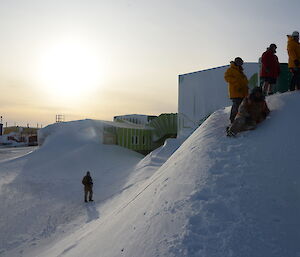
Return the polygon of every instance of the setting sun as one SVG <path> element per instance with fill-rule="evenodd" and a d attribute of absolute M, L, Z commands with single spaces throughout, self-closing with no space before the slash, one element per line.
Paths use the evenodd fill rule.
<path fill-rule="evenodd" d="M 41 55 L 38 66 L 38 74 L 39 80 L 45 88 L 46 92 L 51 95 L 59 95 L 65 99 L 75 99 L 84 94 L 90 93 L 101 85 L 103 77 L 103 68 L 100 64 L 99 58 L 89 47 L 77 42 L 62 42 L 45 49 Z"/>

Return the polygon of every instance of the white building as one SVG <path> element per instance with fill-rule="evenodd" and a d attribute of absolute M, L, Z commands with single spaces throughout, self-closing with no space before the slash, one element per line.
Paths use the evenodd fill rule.
<path fill-rule="evenodd" d="M 186 128 L 188 131 L 193 130 L 199 126 L 205 118 L 218 109 L 231 105 L 231 101 L 228 97 L 228 89 L 227 84 L 224 79 L 224 74 L 230 65 L 228 65 L 205 70 L 179 75 L 178 109 L 178 135 L 183 134 Z M 258 85 L 258 71 L 259 67 L 258 63 L 243 63 L 244 71 L 250 81 L 249 82 L 249 87 L 251 88 Z"/>

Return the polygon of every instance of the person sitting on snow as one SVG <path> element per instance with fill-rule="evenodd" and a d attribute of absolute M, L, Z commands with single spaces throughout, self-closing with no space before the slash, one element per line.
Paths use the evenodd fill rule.
<path fill-rule="evenodd" d="M 270 111 L 265 101 L 265 98 L 260 87 L 257 87 L 252 90 L 251 94 L 244 99 L 239 107 L 238 112 L 233 123 L 227 129 L 227 136 L 231 137 L 235 136 L 238 132 L 255 129 L 257 124 L 263 121 L 268 115 Z"/>
<path fill-rule="evenodd" d="M 87 171 L 86 176 L 84 176 L 82 180 L 82 184 L 84 185 L 84 201 L 87 202 L 87 197 L 89 194 L 89 201 L 93 201 L 92 196 L 93 198 L 93 181 L 89 171 Z"/>

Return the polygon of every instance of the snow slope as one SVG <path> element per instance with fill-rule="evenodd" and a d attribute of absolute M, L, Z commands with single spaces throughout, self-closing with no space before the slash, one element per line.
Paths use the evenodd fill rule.
<path fill-rule="evenodd" d="M 17 188 L 22 192 L 30 191 L 32 205 L 37 205 L 45 198 L 50 206 L 37 210 L 38 216 L 47 216 L 47 210 L 56 218 L 65 213 L 70 214 L 70 210 L 64 212 L 65 208 L 78 211 L 70 222 L 64 220 L 62 226 L 57 225 L 47 238 L 37 234 L 36 245 L 31 246 L 29 239 L 15 249 L 4 246 L 3 256 L 77 257 L 113 257 L 117 256 L 138 257 L 170 256 L 175 257 L 222 257 L 226 256 L 235 257 L 300 257 L 300 247 L 298 243 L 300 236 L 299 223 L 300 205 L 300 160 L 298 156 L 300 121 L 297 111 L 300 107 L 300 92 L 269 96 L 267 100 L 271 111 L 271 116 L 255 130 L 239 134 L 237 138 L 227 138 L 224 132 L 228 122 L 229 108 L 217 111 L 205 122 L 175 151 L 181 142 L 176 140 L 168 142 L 165 147 L 166 151 L 162 148 L 141 160 L 140 156 L 129 154 L 126 149 L 102 149 L 101 153 L 109 151 L 116 151 L 116 155 L 125 157 L 113 159 L 117 172 L 100 174 L 105 181 L 95 187 L 95 197 L 107 196 L 105 201 L 100 200 L 93 204 L 84 205 L 80 200 L 81 195 L 76 186 L 84 168 L 90 165 L 93 172 L 102 168 L 101 162 L 94 159 L 74 159 L 87 151 L 91 156 L 104 146 L 90 142 L 73 149 L 72 140 L 65 144 L 72 153 L 66 154 L 65 149 L 49 161 L 49 156 L 54 156 L 54 151 L 60 144 L 60 140 L 47 145 L 29 156 L 23 170 L 18 172 L 17 178 L 5 186 L 9 193 Z M 119 178 L 121 159 L 124 166 L 131 159 L 132 168 Z M 18 166 L 18 162 L 24 161 L 24 158 L 5 163 L 0 166 L 2 174 L 4 164 L 8 167 Z M 41 173 L 42 166 L 50 173 L 57 166 L 61 170 L 47 176 Z M 19 217 L 23 223 L 35 224 L 39 219 L 32 221 L 26 216 Z M 68 167 L 78 167 L 74 179 L 70 177 L 71 172 Z M 60 184 L 67 185 L 70 192 L 65 190 L 59 194 Z M 43 186 L 37 187 L 27 182 L 33 179 Z M 1 187 L 1 213 L 3 208 L 3 191 Z M 113 189 L 109 192 L 108 180 L 113 183 Z M 84 213 L 84 209 L 92 209 L 89 216 Z M 19 200 L 27 199 L 28 195 L 23 193 Z M 7 218 L 7 222 L 14 228 L 13 221 Z M 15 229 L 7 229 L 7 234 L 13 233 Z M 60 195 L 59 200 L 50 198 Z M 18 208 L 11 204 L 12 211 Z M 71 223 L 75 227 L 66 229 Z M 1 227 L 1 241 L 4 234 Z M 33 195 L 34 188 L 39 194 Z M 41 229 L 46 223 L 37 226 Z M 69 196 L 72 200 L 68 206 Z M 171 153 L 171 158 L 165 161 Z M 27 232 L 28 237 L 33 236 Z"/>
<path fill-rule="evenodd" d="M 99 143 L 99 137 L 91 120 L 69 123 L 50 135 L 42 148 L 21 158 L 0 163 L 0 179 L 1 183 L 0 194 L 1 217 L 0 222 L 0 248 L 3 254 L 7 251 L 18 249 L 19 245 L 36 246 L 43 239 L 48 238 L 59 231 L 59 227 L 81 216 L 88 221 L 99 217 L 101 213 L 95 208 L 87 209 L 82 205 L 83 199 L 81 180 L 86 171 L 90 170 L 96 184 L 95 191 L 97 202 L 103 202 L 124 189 L 123 185 L 135 164 L 141 160 L 143 156 L 116 146 L 107 146 Z M 75 222 L 72 226 L 77 226 Z M 8 252 L 7 256 L 12 255 Z"/>
<path fill-rule="evenodd" d="M 8 146 L 10 147 L 4 146 L 0 146 L 0 162 L 2 162 L 18 158 L 25 155 L 30 153 L 36 149 L 36 147 L 21 147 L 23 146 L 14 147 Z"/>

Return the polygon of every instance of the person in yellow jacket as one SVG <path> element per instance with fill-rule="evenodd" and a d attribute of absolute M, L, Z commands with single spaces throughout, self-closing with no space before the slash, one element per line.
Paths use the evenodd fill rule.
<path fill-rule="evenodd" d="M 287 35 L 288 39 L 287 45 L 288 59 L 288 65 L 289 69 L 292 74 L 292 77 L 290 85 L 290 91 L 294 91 L 296 87 L 299 91 L 300 89 L 300 48 L 299 37 L 299 33 L 298 31 L 294 31 L 291 35 Z"/>
<path fill-rule="evenodd" d="M 243 62 L 242 58 L 238 57 L 236 57 L 234 61 L 231 61 L 230 66 L 226 71 L 224 75 L 224 77 L 225 81 L 229 83 L 228 84 L 229 97 L 232 101 L 232 105 L 231 109 L 230 118 L 232 124 L 238 111 L 239 106 L 245 97 L 248 96 L 248 80 L 246 76 L 243 71 L 243 67 L 242 66 L 244 62 Z"/>

